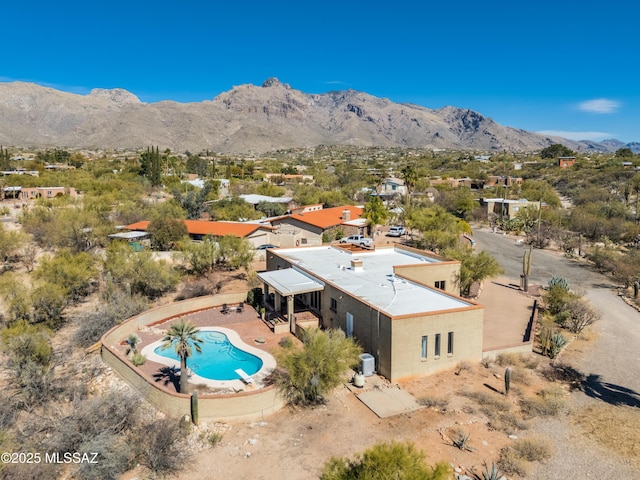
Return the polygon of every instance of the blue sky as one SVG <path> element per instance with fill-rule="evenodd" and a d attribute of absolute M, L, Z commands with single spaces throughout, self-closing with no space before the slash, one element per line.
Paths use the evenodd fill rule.
<path fill-rule="evenodd" d="M 586 1 L 563 0 L 530 2 L 461 0 L 453 2 L 327 0 L 323 1 L 246 1 L 186 0 L 179 2 L 138 0 L 86 1 L 4 1 L 0 6 L 0 81 L 27 81 L 85 95 L 93 88 L 124 88 L 146 102 L 165 100 L 185 102 L 209 100 L 238 84 L 259 84 L 271 76 L 309 94 L 350 88 L 398 102 L 410 102 L 434 109 L 448 105 L 475 110 L 503 125 L 539 132 L 554 132 L 573 139 L 640 141 L 640 81 L 638 56 L 640 44 L 637 22 L 640 6 L 630 0 Z"/>

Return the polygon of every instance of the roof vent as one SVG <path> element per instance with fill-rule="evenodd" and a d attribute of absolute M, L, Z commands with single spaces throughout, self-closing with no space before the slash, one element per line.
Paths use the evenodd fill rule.
<path fill-rule="evenodd" d="M 363 261 L 360 259 L 352 259 L 351 262 L 351 269 L 356 272 L 364 270 L 363 269 Z"/>

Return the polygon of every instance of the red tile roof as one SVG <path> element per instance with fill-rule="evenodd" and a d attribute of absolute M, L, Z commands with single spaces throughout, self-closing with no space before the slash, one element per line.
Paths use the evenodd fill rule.
<path fill-rule="evenodd" d="M 263 225 L 238 222 L 222 222 L 195 220 L 184 220 L 188 233 L 194 235 L 206 235 L 217 236 L 234 235 L 240 237 L 245 237 L 251 234 L 260 228 L 270 228 Z M 128 230 L 141 230 L 146 231 L 150 222 L 148 221 L 141 221 L 124 227 Z"/>
<path fill-rule="evenodd" d="M 359 219 L 363 211 L 362 207 L 348 206 L 338 206 L 340 207 L 327 208 L 315 211 L 297 214 L 291 214 L 290 217 L 302 222 L 324 229 L 343 224 L 345 221 L 342 217 L 343 211 L 348 210 L 350 213 L 350 220 L 354 220 Z"/>

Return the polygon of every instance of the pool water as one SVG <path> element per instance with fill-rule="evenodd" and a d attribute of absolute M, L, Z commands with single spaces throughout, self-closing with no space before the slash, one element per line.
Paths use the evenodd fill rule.
<path fill-rule="evenodd" d="M 202 352 L 198 352 L 192 347 L 192 354 L 187 360 L 187 366 L 194 373 L 202 377 L 213 380 L 236 380 L 240 378 L 235 369 L 242 369 L 249 377 L 260 370 L 263 364 L 262 360 L 256 356 L 234 346 L 224 333 L 213 331 L 200 331 L 200 337 L 204 342 L 200 344 Z M 164 349 L 160 346 L 153 350 L 158 355 L 171 359 L 179 361 L 179 358 L 172 347 Z"/>

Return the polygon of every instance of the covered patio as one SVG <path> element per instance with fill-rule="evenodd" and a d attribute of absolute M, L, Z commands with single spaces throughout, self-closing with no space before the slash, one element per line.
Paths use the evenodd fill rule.
<path fill-rule="evenodd" d="M 282 319 L 287 323 L 289 332 L 296 334 L 296 323 L 313 323 L 317 324 L 320 320 L 321 293 L 324 289 L 324 283 L 294 268 L 259 273 L 258 277 L 263 283 L 263 305 L 269 314 L 265 320 L 272 320 Z"/>

